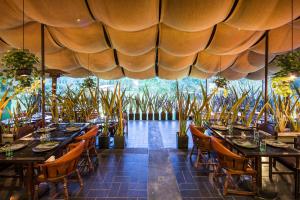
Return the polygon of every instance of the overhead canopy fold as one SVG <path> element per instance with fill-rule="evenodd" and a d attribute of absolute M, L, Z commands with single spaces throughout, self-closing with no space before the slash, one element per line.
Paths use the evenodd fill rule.
<path fill-rule="evenodd" d="M 287 23 L 292 19 L 291 11 L 292 7 L 293 9 L 294 14 L 293 19 L 295 19 L 300 16 L 300 0 L 290 1 L 292 0 L 239 0 L 237 5 L 232 14 L 226 22 L 228 25 L 245 30 L 250 30 L 254 31 L 274 29 Z M 292 2 L 293 2 L 293 6 L 292 6 Z"/>
<path fill-rule="evenodd" d="M 204 72 L 211 73 L 216 73 L 220 71 L 222 71 L 226 69 L 232 65 L 236 59 L 238 55 L 221 55 L 223 56 L 212 54 L 204 50 L 198 53 L 197 61 L 195 65 L 196 68 Z"/>
<path fill-rule="evenodd" d="M 181 70 L 193 64 L 194 60 L 195 60 L 196 56 L 195 54 L 188 56 L 176 56 L 169 54 L 163 50 L 159 48 L 158 53 L 158 61 L 159 65 L 161 65 L 167 67 L 171 69 L 177 70 Z"/>
<path fill-rule="evenodd" d="M 90 6 L 91 10 L 93 14 L 98 20 L 111 27 L 118 30 L 127 31 L 139 31 L 150 27 L 158 23 L 159 13 L 159 0 L 148 0 L 144 1 L 138 0 L 128 0 L 124 1 L 114 0 L 89 0 L 88 2 Z"/>
<path fill-rule="evenodd" d="M 187 1 L 181 0 L 162 0 L 161 18 L 161 22 L 171 27 L 181 31 L 194 32 L 205 30 L 212 27 L 216 24 L 224 20 L 229 13 L 233 5 L 234 0 L 191 0 Z"/>
<path fill-rule="evenodd" d="M 149 68 L 144 71 L 136 72 L 129 71 L 125 69 L 124 72 L 126 77 L 132 78 L 135 79 L 147 79 L 154 78 L 156 76 L 155 71 L 155 70 L 154 66 L 153 66 Z"/>
<path fill-rule="evenodd" d="M 245 73 L 241 73 L 234 70 L 230 68 L 227 68 L 227 69 L 223 71 L 220 75 L 225 78 L 229 80 L 237 80 L 245 77 L 249 74 Z"/>
<path fill-rule="evenodd" d="M 152 50 L 145 54 L 137 56 L 131 56 L 123 54 L 119 52 L 117 53 L 119 62 L 119 65 L 126 69 L 126 72 L 141 72 L 146 70 L 154 66 L 155 62 L 156 52 L 154 48 L 153 50 Z M 129 74 L 131 73 L 126 73 Z"/>
<path fill-rule="evenodd" d="M 9 0 L 2 0 L 0 4 L 0 11 L 1 9 L 0 16 L 0 29 L 8 29 L 17 27 L 22 25 L 23 23 L 23 14 L 22 9 L 19 9 L 18 6 L 15 5 L 13 1 Z M 24 16 L 24 23 L 26 23 L 30 21 L 31 19 L 26 16 Z"/>
<path fill-rule="evenodd" d="M 74 51 L 80 52 L 83 53 L 95 53 L 108 49 L 108 46 L 105 39 L 102 26 L 101 23 L 95 23 L 82 27 L 62 28 L 48 27 L 49 30 L 59 43 L 68 48 Z"/>
<path fill-rule="evenodd" d="M 202 79 L 207 79 L 215 75 L 217 73 L 211 73 L 205 72 L 201 70 L 200 70 L 197 68 L 193 66 L 191 72 L 190 76 L 195 78 Z"/>
<path fill-rule="evenodd" d="M 275 29 L 270 30 L 269 33 L 269 52 L 274 54 L 278 54 L 286 52 L 291 50 L 292 48 L 292 40 L 293 42 L 293 49 L 296 49 L 300 47 L 300 19 L 299 19 L 293 22 L 293 41 L 292 38 L 292 27 L 291 23 L 289 23 L 285 25 Z M 252 46 L 251 50 L 261 54 L 264 54 L 265 48 L 265 38 L 262 40 L 257 44 L 253 47 Z"/>
<path fill-rule="evenodd" d="M 153 26 L 147 29 L 140 31 L 133 32 L 119 31 L 108 26 L 106 26 L 106 28 L 109 34 L 113 47 L 119 51 L 120 52 L 127 55 L 136 56 L 144 54 L 155 48 L 157 35 L 158 31 L 157 26 Z"/>
<path fill-rule="evenodd" d="M 58 69 L 64 71 L 69 72 L 76 69 L 81 68 L 81 67 L 77 61 L 75 56 L 73 52 L 65 48 L 57 52 L 48 54 L 44 57 L 46 57 L 45 62 L 46 66 L 52 69 Z"/>
<path fill-rule="evenodd" d="M 91 54 L 77 53 L 76 54 L 77 59 L 80 65 L 90 71 L 95 72 L 106 72 L 111 70 L 116 67 L 116 65 L 114 57 L 114 53 L 112 49 L 110 49 L 103 51 L 103 52 Z"/>
<path fill-rule="evenodd" d="M 10 49 L 11 47 L 1 40 L 1 37 L 0 40 L 0 53 L 3 53 Z"/>
<path fill-rule="evenodd" d="M 25 25 L 24 30 L 24 48 L 29 50 L 34 53 L 40 53 L 41 47 L 41 24 L 34 22 L 30 22 Z M 22 26 L 12 29 L 0 30 L 0 37 L 7 43 L 11 46 L 15 48 L 22 48 L 23 36 L 23 30 Z M 62 47 L 58 46 L 52 38 L 47 29 L 45 29 L 45 52 L 48 53 L 53 53 L 59 51 Z"/>
<path fill-rule="evenodd" d="M 94 75 L 102 79 L 109 80 L 113 80 L 122 78 L 124 76 L 123 73 L 121 69 L 121 67 L 117 66 L 119 67 L 116 67 L 109 71 L 105 72 L 95 72 Z"/>
<path fill-rule="evenodd" d="M 167 70 L 164 68 L 159 66 L 158 74 L 161 79 L 172 80 L 181 79 L 187 76 L 188 76 L 189 70 L 191 68 L 187 67 L 187 68 L 180 71 L 173 71 Z"/>
<path fill-rule="evenodd" d="M 236 28 L 230 26 L 223 23 L 219 23 L 216 30 L 215 34 L 212 40 L 212 41 L 206 51 L 212 54 L 223 55 L 231 55 L 238 54 L 246 50 L 254 44 L 261 38 L 264 33 L 263 31 L 252 31 L 240 30 Z"/>
<path fill-rule="evenodd" d="M 92 74 L 91 72 L 81 67 L 79 68 L 68 71 L 68 76 L 75 78 L 81 78 L 89 76 L 93 75 Z"/>
<path fill-rule="evenodd" d="M 80 27 L 85 26 L 93 22 L 93 20 L 89 12 L 84 0 L 25 0 L 24 4 L 25 10 L 25 14 L 32 19 L 41 23 L 57 27 Z M 18 8 L 22 11 L 22 0 L 12 0 Z"/>
<path fill-rule="evenodd" d="M 177 56 L 188 56 L 192 55 L 205 48 L 208 42 L 211 35 L 213 29 L 211 28 L 206 29 L 201 31 L 193 32 L 189 32 L 179 31 L 168 26 L 161 24 L 160 27 L 160 32 L 159 47 L 170 54 Z"/>
<path fill-rule="evenodd" d="M 231 69 L 237 72 L 242 73 L 249 73 L 257 71 L 263 67 L 265 66 L 263 65 L 255 66 L 250 64 L 249 61 L 249 51 L 245 51 L 247 52 L 242 53 L 237 59 L 235 63 L 232 65 Z"/>

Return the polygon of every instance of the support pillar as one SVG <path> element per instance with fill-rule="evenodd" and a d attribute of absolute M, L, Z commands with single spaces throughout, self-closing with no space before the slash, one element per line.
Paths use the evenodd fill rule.
<path fill-rule="evenodd" d="M 44 32 L 44 28 L 45 28 L 44 24 L 41 24 L 41 71 L 42 75 L 41 80 L 42 98 L 41 111 L 42 109 L 42 127 L 45 127 L 45 45 Z"/>
<path fill-rule="evenodd" d="M 264 87 L 264 99 L 265 105 L 268 101 L 268 62 L 269 58 L 268 60 L 269 48 L 269 31 L 266 31 L 265 36 L 265 70 Z M 267 123 L 268 117 L 268 110 L 266 107 L 264 114 L 264 122 Z"/>

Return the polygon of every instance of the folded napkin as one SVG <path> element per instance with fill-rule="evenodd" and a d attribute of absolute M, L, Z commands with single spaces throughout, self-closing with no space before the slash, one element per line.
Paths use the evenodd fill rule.
<path fill-rule="evenodd" d="M 52 156 L 48 158 L 45 162 L 48 163 L 46 162 L 51 162 L 55 161 L 55 156 Z"/>

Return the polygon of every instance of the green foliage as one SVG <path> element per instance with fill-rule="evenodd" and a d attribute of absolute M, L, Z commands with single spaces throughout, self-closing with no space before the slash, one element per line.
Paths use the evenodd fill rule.
<path fill-rule="evenodd" d="M 275 76 L 273 77 L 285 77 L 289 76 L 293 74 L 297 76 L 299 76 L 300 68 L 300 50 L 296 51 L 281 55 L 277 56 L 275 62 L 277 66 L 281 67 L 281 70 L 273 75 Z"/>
<path fill-rule="evenodd" d="M 34 54 L 29 52 L 29 50 L 25 49 L 24 50 L 18 49 L 13 49 L 8 51 L 4 54 L 4 55 L 1 60 L 1 64 L 4 68 L 2 72 L 1 71 L 1 76 L 6 78 L 8 80 L 16 80 L 17 82 L 16 88 L 17 87 L 21 88 L 24 87 L 30 87 L 31 85 L 38 76 L 38 72 L 36 68 L 36 66 L 39 62 L 39 58 Z M 22 76 L 22 74 L 27 74 L 27 76 Z"/>

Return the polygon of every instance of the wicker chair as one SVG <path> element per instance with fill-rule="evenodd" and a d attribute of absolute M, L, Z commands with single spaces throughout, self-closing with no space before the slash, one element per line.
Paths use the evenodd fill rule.
<path fill-rule="evenodd" d="M 211 145 L 211 141 L 210 137 L 205 135 L 203 132 L 204 132 L 204 128 L 200 129 L 191 124 L 189 127 L 192 135 L 193 141 L 193 145 L 192 149 L 190 153 L 190 160 L 195 149 L 197 150 L 197 157 L 195 165 L 195 167 L 197 167 L 202 164 L 205 165 L 212 164 L 214 163 L 210 163 L 211 157 L 211 151 L 212 153 Z M 203 162 L 200 161 L 200 157 L 201 159 Z M 206 155 L 208 159 L 204 159 L 206 158 Z"/>
<path fill-rule="evenodd" d="M 216 169 L 215 170 L 214 176 L 220 172 L 224 173 L 226 177 L 225 178 L 223 190 L 223 194 L 226 195 L 229 193 L 243 195 L 255 195 L 256 193 L 256 171 L 250 167 L 249 167 L 247 158 L 240 156 L 232 152 L 220 143 L 216 138 L 212 137 L 211 140 L 211 144 L 213 149 L 216 153 L 218 158 L 218 165 Z M 237 185 L 234 182 L 233 176 L 245 176 L 243 175 L 247 175 L 252 177 L 252 190 L 254 191 L 242 191 L 237 189 Z M 228 189 L 229 184 L 235 187 L 233 188 L 235 189 Z"/>
<path fill-rule="evenodd" d="M 67 177 L 75 173 L 77 174 L 78 180 L 80 184 L 80 187 L 83 187 L 83 182 L 77 167 L 79 159 L 84 149 L 85 145 L 85 141 L 82 141 L 72 146 L 71 150 L 59 158 L 55 160 L 50 162 L 46 162 L 43 164 L 38 164 L 36 167 L 39 172 L 39 173 L 36 178 L 35 187 L 35 199 L 38 199 L 38 195 L 39 183 L 44 182 L 50 182 L 54 183 L 63 182 L 64 184 L 64 199 L 69 199 L 68 190 L 68 182 Z"/>
<path fill-rule="evenodd" d="M 82 170 L 82 172 L 87 165 L 88 167 L 88 171 L 94 171 L 94 165 L 92 161 L 92 156 L 96 156 L 97 158 L 96 142 L 96 137 L 98 133 L 98 126 L 96 125 L 94 126 L 84 134 L 75 138 L 76 141 L 80 141 L 85 140 L 85 143 L 84 154 L 82 154 L 82 159 L 80 163 L 80 166 Z"/>

